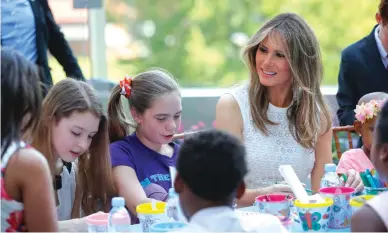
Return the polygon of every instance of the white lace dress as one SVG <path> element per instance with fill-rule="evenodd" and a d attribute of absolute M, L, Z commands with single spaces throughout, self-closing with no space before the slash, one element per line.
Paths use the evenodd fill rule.
<path fill-rule="evenodd" d="M 255 188 L 264 187 L 272 185 L 276 182 L 284 181 L 278 169 L 279 165 L 291 164 L 302 183 L 310 184 L 308 177 L 312 170 L 315 160 L 315 154 L 313 150 L 304 148 L 295 140 L 290 132 L 288 125 L 287 112 L 287 108 L 280 108 L 270 104 L 267 112 L 270 120 L 280 124 L 267 126 L 270 134 L 267 136 L 257 129 L 251 117 L 248 95 L 249 84 L 244 84 L 234 88 L 229 92 L 237 101 L 242 115 L 243 123 L 243 138 L 247 153 L 248 173 L 245 180 L 248 188 Z"/>

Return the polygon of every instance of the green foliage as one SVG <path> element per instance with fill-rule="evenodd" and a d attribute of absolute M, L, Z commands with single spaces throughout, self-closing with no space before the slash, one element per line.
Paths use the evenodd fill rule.
<path fill-rule="evenodd" d="M 127 61 L 123 60 L 116 64 L 120 70 L 125 70 L 132 74 L 146 69 L 150 67 L 161 67 L 171 72 L 180 82 L 182 86 L 202 86 L 223 87 L 230 86 L 248 78 L 248 74 L 240 56 L 241 48 L 231 42 L 231 36 L 237 32 L 243 33 L 249 37 L 256 32 L 265 20 L 269 19 L 282 12 L 294 12 L 300 14 L 311 25 L 320 41 L 325 71 L 324 85 L 336 85 L 341 51 L 345 47 L 370 33 L 375 23 L 374 16 L 377 9 L 378 0 L 279 0 L 275 1 L 265 0 L 210 0 L 158 0 L 114 0 L 118 2 L 125 2 L 130 7 L 135 8 L 136 17 L 117 17 L 112 9 L 107 8 L 107 19 L 117 24 L 126 25 L 129 29 L 129 33 L 137 40 L 142 41 L 151 52 L 150 56 Z M 152 20 L 155 25 L 155 34 L 151 37 L 146 37 L 141 26 L 148 20 Z"/>

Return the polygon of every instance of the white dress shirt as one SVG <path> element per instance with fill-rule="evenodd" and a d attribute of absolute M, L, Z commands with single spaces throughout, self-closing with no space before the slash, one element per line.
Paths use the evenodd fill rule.
<path fill-rule="evenodd" d="M 287 232 L 287 231 L 280 222 L 279 219 L 274 216 L 266 214 L 255 215 L 255 216 L 244 218 L 240 218 L 236 212 L 231 207 L 224 206 L 220 207 L 215 207 L 203 209 L 194 214 L 191 218 L 187 226 L 178 232 L 262 232 L 269 233 L 267 232 L 275 233 L 279 232 L 283 233 Z"/>
<path fill-rule="evenodd" d="M 383 45 L 378 35 L 380 30 L 380 25 L 376 27 L 375 32 L 375 38 L 379 52 L 381 56 L 382 61 L 385 67 L 387 68 L 388 66 L 388 54 Z"/>

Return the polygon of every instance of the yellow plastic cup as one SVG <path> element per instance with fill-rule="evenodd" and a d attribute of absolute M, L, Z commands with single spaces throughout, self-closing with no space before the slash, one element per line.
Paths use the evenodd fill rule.
<path fill-rule="evenodd" d="M 150 227 L 155 223 L 162 221 L 166 221 L 168 220 L 166 215 L 165 214 L 165 209 L 166 203 L 164 202 L 157 202 L 156 204 L 156 208 L 152 210 L 152 205 L 151 203 L 147 203 L 141 204 L 136 207 L 136 211 L 141 225 L 143 230 L 143 232 L 150 232 Z"/>
<path fill-rule="evenodd" d="M 352 197 L 349 202 L 350 206 L 351 206 L 353 214 L 361 208 L 365 203 L 367 201 L 376 196 L 374 195 L 362 195 L 360 196 Z"/>
<path fill-rule="evenodd" d="M 294 205 L 297 209 L 297 214 L 299 219 L 295 221 L 300 223 L 300 228 L 298 231 L 320 232 L 324 232 L 328 230 L 328 223 L 331 209 L 334 203 L 333 198 L 325 198 L 325 201 L 321 203 L 302 203 L 298 200 L 294 200 Z"/>

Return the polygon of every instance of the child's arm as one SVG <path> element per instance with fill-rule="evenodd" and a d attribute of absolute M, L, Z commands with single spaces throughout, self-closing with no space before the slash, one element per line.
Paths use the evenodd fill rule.
<path fill-rule="evenodd" d="M 354 232 L 386 232 L 387 230 L 384 224 L 378 215 L 370 206 L 366 205 L 363 207 L 358 211 L 354 214 L 351 220 L 351 231 Z"/>
<path fill-rule="evenodd" d="M 351 165 L 353 164 L 351 160 L 351 156 L 352 156 L 351 152 L 348 150 L 343 153 L 339 161 L 336 172 L 341 174 L 346 172 L 351 169 L 356 169 Z"/>
<path fill-rule="evenodd" d="M 146 194 L 143 189 L 141 185 L 133 168 L 126 166 L 117 166 L 113 168 L 113 177 L 119 196 L 125 197 L 124 198 L 128 209 L 133 215 L 137 216 L 136 211 L 136 206 L 142 203 L 151 202 L 151 200 L 147 198 Z"/>
<path fill-rule="evenodd" d="M 358 170 L 361 170 L 355 162 L 355 160 L 359 159 L 359 158 L 358 154 L 353 151 L 355 150 L 348 150 L 343 153 L 339 162 L 337 168 L 336 172 L 339 174 L 344 174 L 348 177 L 347 178 L 345 186 L 350 187 L 356 188 L 356 192 L 361 192 L 364 188 L 364 186 L 359 173 Z"/>
<path fill-rule="evenodd" d="M 31 149 L 22 149 L 14 164 L 16 169 L 13 169 L 18 172 L 17 179 L 21 185 L 22 198 L 24 206 L 25 221 L 28 231 L 33 232 L 45 232 L 47 231 L 52 232 L 58 230 L 57 216 L 53 188 L 53 183 L 48 163 L 44 157 L 38 151 Z"/>

